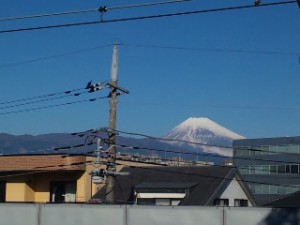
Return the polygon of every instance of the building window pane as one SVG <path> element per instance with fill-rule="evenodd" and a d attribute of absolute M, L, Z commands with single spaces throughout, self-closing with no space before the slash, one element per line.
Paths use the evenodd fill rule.
<path fill-rule="evenodd" d="M 255 192 L 253 193 L 258 194 L 263 194 L 263 192 L 262 185 L 255 185 L 254 188 L 255 188 Z"/>
<path fill-rule="evenodd" d="M 270 174 L 277 174 L 277 166 L 275 165 L 270 165 Z"/>
<path fill-rule="evenodd" d="M 278 149 L 276 145 L 272 146 L 270 146 L 270 154 L 276 154 L 278 151 Z"/>
<path fill-rule="evenodd" d="M 235 199 L 234 202 L 234 206 L 245 207 L 249 206 L 248 205 L 248 200 L 242 199 Z"/>
<path fill-rule="evenodd" d="M 286 171 L 287 174 L 291 173 L 291 170 L 290 165 L 286 165 L 285 167 Z"/>
<path fill-rule="evenodd" d="M 140 205 L 155 205 L 155 199 L 153 198 L 137 198 L 137 204 Z"/>
<path fill-rule="evenodd" d="M 229 199 L 216 199 L 215 198 L 214 205 L 219 206 L 229 206 Z"/>
<path fill-rule="evenodd" d="M 5 202 L 6 190 L 6 183 L 5 182 L 1 182 L 0 180 L 0 202 Z"/>
<path fill-rule="evenodd" d="M 50 185 L 50 202 L 75 202 L 76 200 L 76 182 L 51 182 Z"/>
<path fill-rule="evenodd" d="M 250 173 L 250 171 L 249 166 L 242 166 L 244 167 L 240 167 L 239 170 L 241 174 L 249 175 Z"/>
<path fill-rule="evenodd" d="M 262 190 L 263 188 L 262 193 L 263 194 L 269 194 L 270 193 L 269 186 L 270 185 L 262 185 Z"/>
<path fill-rule="evenodd" d="M 295 154 L 299 153 L 299 145 L 290 145 L 289 148 L 289 153 L 297 153 Z"/>
<path fill-rule="evenodd" d="M 270 185 L 270 194 L 278 194 L 278 186 L 272 185 Z"/>
<path fill-rule="evenodd" d="M 278 168 L 278 173 L 282 173 L 280 174 L 285 173 L 285 165 L 279 165 Z"/>
<path fill-rule="evenodd" d="M 262 167 L 262 171 L 263 169 L 262 174 L 270 174 L 270 170 L 269 165 L 265 165 L 263 166 Z"/>
<path fill-rule="evenodd" d="M 278 148 L 278 152 L 281 153 L 285 153 L 289 152 L 289 145 L 279 145 Z"/>
<path fill-rule="evenodd" d="M 291 165 L 291 173 L 296 174 L 298 173 L 298 165 Z"/>
<path fill-rule="evenodd" d="M 278 194 L 286 194 L 286 187 L 282 186 L 278 186 Z"/>

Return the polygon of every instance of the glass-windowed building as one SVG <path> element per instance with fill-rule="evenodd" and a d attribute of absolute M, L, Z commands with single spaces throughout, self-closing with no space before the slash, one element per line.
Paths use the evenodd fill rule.
<path fill-rule="evenodd" d="M 233 141 L 233 147 L 234 151 L 233 156 L 233 163 L 239 170 L 244 180 L 249 186 L 258 205 L 272 201 L 283 196 L 300 190 L 300 137 L 281 137 L 279 138 L 244 139 Z"/>

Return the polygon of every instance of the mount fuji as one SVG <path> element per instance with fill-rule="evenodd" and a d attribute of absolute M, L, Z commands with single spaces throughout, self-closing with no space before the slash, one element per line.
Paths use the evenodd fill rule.
<path fill-rule="evenodd" d="M 173 129 L 166 135 L 164 137 L 165 139 L 180 140 L 178 141 L 172 141 L 171 144 L 187 150 L 210 153 L 225 156 L 232 157 L 232 151 L 231 147 L 232 145 L 232 141 L 236 139 L 243 139 L 246 138 L 226 128 L 207 118 L 200 117 L 202 118 L 190 118 L 180 124 Z M 196 142 L 202 144 L 193 144 Z M 171 143 L 168 141 L 169 145 Z"/>

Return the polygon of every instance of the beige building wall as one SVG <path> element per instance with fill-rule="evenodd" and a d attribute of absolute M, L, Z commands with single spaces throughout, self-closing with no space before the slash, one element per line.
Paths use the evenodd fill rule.
<path fill-rule="evenodd" d="M 66 170 L 56 171 L 38 171 L 34 174 L 27 175 L 9 178 L 6 182 L 6 202 L 29 202 L 46 203 L 50 201 L 50 188 L 51 182 L 55 182 L 66 181 L 64 182 L 72 181 L 76 182 L 76 202 L 88 202 L 94 194 L 95 194 L 105 185 L 105 181 L 101 184 L 97 185 L 93 184 L 90 174 L 91 170 L 106 169 L 106 165 L 101 165 L 93 163 L 97 159 L 94 157 L 86 157 L 86 162 L 90 162 L 85 166 L 85 171 L 70 171 Z M 144 166 L 152 166 L 148 163 L 144 163 L 129 161 L 117 160 L 118 164 L 116 170 L 119 171 L 124 167 L 129 166 L 135 166 L 139 167 Z M 157 166 L 154 163 L 153 166 Z"/>

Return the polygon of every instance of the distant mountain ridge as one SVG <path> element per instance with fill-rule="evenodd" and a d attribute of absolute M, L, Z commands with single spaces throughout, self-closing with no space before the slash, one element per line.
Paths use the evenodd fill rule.
<path fill-rule="evenodd" d="M 245 138 L 240 135 L 233 132 L 227 129 L 207 118 L 190 118 L 177 126 L 168 133 L 162 138 L 169 139 L 175 139 L 180 141 L 166 141 L 149 138 L 138 139 L 126 137 L 117 136 L 117 143 L 120 144 L 133 147 L 140 147 L 139 149 L 131 148 L 120 148 L 116 149 L 120 152 L 135 154 L 135 153 L 147 155 L 157 154 L 162 158 L 181 157 L 192 160 L 209 161 L 218 162 L 220 163 L 224 161 L 224 157 L 232 157 L 232 152 L 231 148 L 232 144 L 232 140 Z M 95 145 L 88 146 L 80 149 L 74 149 L 70 151 L 55 151 L 52 149 L 67 146 L 72 146 L 84 143 L 85 139 L 65 133 L 57 133 L 38 135 L 13 135 L 0 133 L 0 154 L 4 155 L 17 154 L 35 154 L 58 153 L 83 153 L 96 149 Z M 201 143 L 204 145 L 182 142 L 182 141 Z M 228 148 L 217 147 L 219 146 L 227 146 Z M 206 145 L 214 145 L 214 147 L 210 147 Z"/>

